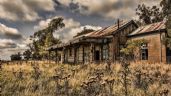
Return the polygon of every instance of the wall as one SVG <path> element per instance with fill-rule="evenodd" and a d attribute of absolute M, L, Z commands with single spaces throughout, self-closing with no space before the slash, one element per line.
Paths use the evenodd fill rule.
<path fill-rule="evenodd" d="M 136 26 L 133 24 L 131 24 L 121 30 L 115 34 L 114 35 L 112 39 L 112 41 L 109 45 L 109 48 L 110 52 L 109 50 L 110 54 L 109 52 L 110 59 L 113 63 L 114 62 L 120 59 L 120 54 L 121 46 L 125 45 L 128 39 L 127 37 L 128 35 L 129 34 L 135 30 L 136 30 Z"/>
<path fill-rule="evenodd" d="M 144 39 L 148 41 L 148 59 L 147 61 L 151 63 L 159 62 L 163 62 L 166 63 L 166 46 L 162 43 L 161 38 L 160 36 L 163 35 L 165 35 L 164 31 L 163 33 L 159 34 L 161 33 L 155 33 L 147 35 L 143 35 L 136 37 L 131 37 L 130 40 L 133 40 Z"/>

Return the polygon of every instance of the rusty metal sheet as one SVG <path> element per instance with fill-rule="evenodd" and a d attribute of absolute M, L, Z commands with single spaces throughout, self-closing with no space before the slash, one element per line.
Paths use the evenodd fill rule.
<path fill-rule="evenodd" d="M 133 36 L 134 35 L 146 33 L 151 32 L 153 32 L 164 29 L 166 28 L 165 23 L 166 22 L 161 21 L 163 22 L 159 22 L 147 25 L 143 26 L 140 27 L 129 35 L 129 36 Z"/>

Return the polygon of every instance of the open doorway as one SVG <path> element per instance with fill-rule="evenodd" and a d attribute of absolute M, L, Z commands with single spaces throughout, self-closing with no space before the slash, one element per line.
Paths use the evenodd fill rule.
<path fill-rule="evenodd" d="M 168 64 L 171 64 L 171 49 L 169 48 L 167 48 L 166 51 L 166 59 Z"/>
<path fill-rule="evenodd" d="M 100 53 L 97 49 L 95 52 L 95 60 L 98 61 L 100 60 Z"/>

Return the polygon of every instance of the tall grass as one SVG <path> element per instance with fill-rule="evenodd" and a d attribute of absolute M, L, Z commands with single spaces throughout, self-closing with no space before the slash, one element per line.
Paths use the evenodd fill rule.
<path fill-rule="evenodd" d="M 125 96 L 125 91 L 127 96 L 171 96 L 171 65 L 161 64 L 142 64 L 141 62 L 137 63 L 131 63 L 126 70 L 122 64 L 111 64 L 110 66 L 106 64 L 99 64 L 77 65 L 61 64 L 37 62 L 24 62 L 20 64 L 3 64 L 1 71 L 2 75 L 0 79 L 1 85 L 1 95 L 4 96 Z M 125 86 L 127 87 L 125 90 Z"/>

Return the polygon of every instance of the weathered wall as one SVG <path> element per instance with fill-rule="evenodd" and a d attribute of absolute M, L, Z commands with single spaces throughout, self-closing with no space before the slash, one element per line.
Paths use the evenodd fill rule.
<path fill-rule="evenodd" d="M 166 60 L 166 46 L 162 43 L 161 39 L 161 35 L 165 35 L 165 33 L 159 34 L 161 33 L 155 33 L 147 35 L 143 35 L 136 37 L 131 37 L 130 40 L 133 40 L 144 39 L 148 41 L 148 59 L 147 61 L 152 63 L 157 62 L 164 62 L 165 64 Z"/>
<path fill-rule="evenodd" d="M 86 63 L 91 62 L 92 59 L 91 59 L 93 55 L 91 51 L 91 46 L 89 45 L 81 45 L 78 47 L 69 47 L 65 49 L 65 58 L 66 58 L 65 62 L 72 63 L 84 63 L 82 62 Z M 70 55 L 70 49 L 72 53 Z"/>
<path fill-rule="evenodd" d="M 110 60 L 114 62 L 117 60 L 119 60 L 121 47 L 123 45 L 125 45 L 128 39 L 127 37 L 128 35 L 129 34 L 135 30 L 136 29 L 135 25 L 131 24 L 127 27 L 126 27 L 118 32 L 114 35 L 112 41 L 109 45 L 110 47 L 109 46 L 110 54 L 109 52 L 110 56 Z"/>

